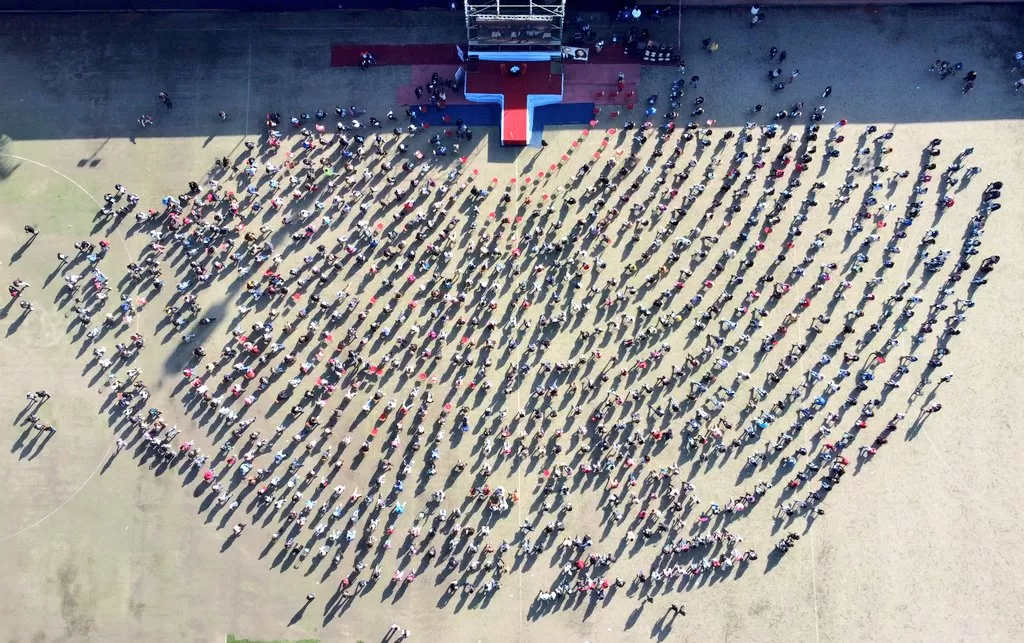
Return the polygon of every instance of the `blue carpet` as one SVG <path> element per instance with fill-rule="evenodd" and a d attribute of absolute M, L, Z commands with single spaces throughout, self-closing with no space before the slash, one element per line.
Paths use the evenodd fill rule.
<path fill-rule="evenodd" d="M 591 103 L 560 103 L 538 107 L 534 113 L 533 131 L 528 146 L 536 147 L 540 146 L 544 125 L 587 125 L 594 118 L 593 113 L 595 105 Z"/>
<path fill-rule="evenodd" d="M 448 106 L 443 112 L 432 108 L 418 118 L 420 122 L 429 123 L 431 127 L 454 127 L 455 122 L 460 119 L 469 127 L 498 127 L 500 122 L 500 106 L 489 102 L 481 104 Z M 540 146 L 544 125 L 586 125 L 593 119 L 594 103 L 560 103 L 536 108 L 534 112 L 533 130 L 529 146 Z M 442 116 L 448 116 L 452 121 L 447 125 L 442 121 Z"/>
<path fill-rule="evenodd" d="M 432 127 L 455 127 L 455 123 L 459 118 L 468 126 L 499 126 L 501 110 L 499 105 L 495 103 L 481 103 L 479 104 L 448 106 L 442 111 L 432 107 L 424 114 L 420 114 L 418 120 L 425 123 L 429 123 Z M 451 123 L 446 125 L 442 120 L 442 116 L 447 116 L 451 119 Z"/>

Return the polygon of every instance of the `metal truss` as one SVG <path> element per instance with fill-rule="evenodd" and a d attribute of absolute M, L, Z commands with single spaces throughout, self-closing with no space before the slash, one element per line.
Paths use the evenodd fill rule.
<path fill-rule="evenodd" d="M 564 19 L 565 13 L 565 0 L 514 0 L 503 2 L 499 0 L 489 0 L 477 1 L 465 0 L 465 9 L 467 20 L 471 17 L 486 19 L 490 17 L 496 19 L 509 20 L 537 18 L 548 19 L 555 18 Z"/>

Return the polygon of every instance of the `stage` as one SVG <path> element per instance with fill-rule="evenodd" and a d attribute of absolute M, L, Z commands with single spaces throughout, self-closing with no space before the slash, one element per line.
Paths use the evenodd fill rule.
<path fill-rule="evenodd" d="M 636 82 L 641 72 L 641 66 L 634 64 L 614 66 L 576 64 L 563 66 L 563 103 L 588 103 L 592 106 L 624 107 L 636 101 Z M 411 66 L 409 80 L 406 84 L 399 85 L 396 92 L 397 103 L 404 106 L 422 105 L 426 100 L 426 94 L 418 98 L 415 93 L 416 87 L 426 87 L 435 71 L 441 78 L 453 78 L 461 64 L 419 64 Z M 448 108 L 474 103 L 458 92 L 448 92 L 446 103 Z M 622 91 L 617 87 L 617 75 L 621 71 L 626 77 Z"/>
<path fill-rule="evenodd" d="M 548 61 L 509 62 L 476 60 L 472 61 L 466 74 L 465 96 L 469 101 L 484 103 L 499 103 L 501 107 L 501 139 L 503 145 L 527 145 L 532 131 L 533 110 L 537 107 L 561 102 L 563 93 L 563 77 L 561 65 L 554 65 Z M 511 73 L 517 69 L 522 70 L 518 75 Z"/>
<path fill-rule="evenodd" d="M 642 69 L 637 64 L 614 67 L 578 64 L 564 66 L 562 77 L 562 97 L 560 103 L 538 106 L 530 119 L 529 145 L 540 145 L 543 128 L 550 125 L 588 125 L 590 121 L 624 118 L 636 107 L 636 81 Z M 460 119 L 469 126 L 501 127 L 501 103 L 495 99 L 488 104 L 470 100 L 459 92 L 449 92 L 443 109 L 429 104 L 425 95 L 418 98 L 415 93 L 416 87 L 426 87 L 435 71 L 441 78 L 453 78 L 460 65 L 412 65 L 408 83 L 399 86 L 395 92 L 398 104 L 415 108 L 419 121 L 442 128 Z M 618 72 L 623 72 L 627 79 L 620 90 L 617 83 Z"/>

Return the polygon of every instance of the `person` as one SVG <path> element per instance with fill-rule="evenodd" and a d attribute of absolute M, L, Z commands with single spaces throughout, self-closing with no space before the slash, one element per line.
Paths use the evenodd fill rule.
<path fill-rule="evenodd" d="M 39 234 L 38 228 L 32 225 L 25 225 L 24 228 L 25 232 L 33 237 Z"/>
<path fill-rule="evenodd" d="M 750 12 L 752 16 L 750 26 L 752 28 L 762 20 L 763 20 L 763 14 L 761 14 L 761 9 L 760 5 L 755 4 L 751 6 Z"/>
<path fill-rule="evenodd" d="M 218 112 L 218 114 L 219 118 L 223 121 L 227 119 L 227 113 L 222 110 Z"/>

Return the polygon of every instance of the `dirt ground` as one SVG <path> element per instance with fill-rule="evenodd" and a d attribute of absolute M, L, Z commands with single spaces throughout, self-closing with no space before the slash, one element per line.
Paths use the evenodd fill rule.
<path fill-rule="evenodd" d="M 383 456 L 394 464 L 382 491 L 387 497 L 404 456 L 416 458 L 396 516 L 391 496 L 368 552 L 349 542 L 340 566 L 282 555 L 281 512 L 224 507 L 185 460 L 161 467 L 102 386 L 107 373 L 137 368 L 152 394 L 146 405 L 215 457 L 229 427 L 183 389 L 182 369 L 197 362 L 162 313 L 189 266 L 169 249 L 164 287 L 135 318 L 88 344 L 74 317 L 62 276 L 86 272 L 85 261 L 61 267 L 55 257 L 80 239 L 108 239 L 112 247 L 100 265 L 117 293 L 128 287 L 122 278 L 150 240 L 130 215 L 116 227 L 93 218 L 105 194 L 122 182 L 146 210 L 210 177 L 213 158 L 244 156 L 243 141 L 260 137 L 264 112 L 290 114 L 355 103 L 383 119 L 408 68 L 330 69 L 330 42 L 451 42 L 463 33 L 459 13 L 0 16 L 0 134 L 0 272 L 31 284 L 22 296 L 37 306 L 28 316 L 12 300 L 0 323 L 8 454 L 0 460 L 0 561 L 5 572 L 0 628 L 9 641 L 223 641 L 227 634 L 264 639 L 379 640 L 392 622 L 411 630 L 412 640 L 491 641 L 755 640 L 759 641 L 1014 640 L 1021 636 L 1022 575 L 1006 554 L 1018 543 L 1022 495 L 1013 434 L 1024 312 L 1014 216 L 1022 197 L 1011 184 L 1024 150 L 1021 105 L 1009 68 L 1021 41 L 1018 9 L 969 6 L 774 11 L 771 21 L 751 31 L 745 10 L 687 11 L 682 20 L 686 76 L 700 75 L 699 89 L 686 89 L 683 110 L 700 93 L 715 124 L 712 148 L 698 153 L 688 141 L 675 172 L 693 157 L 697 164 L 668 208 L 676 208 L 716 155 L 723 162 L 681 222 L 633 276 L 624 272 L 651 244 L 670 214 L 647 213 L 654 221 L 632 242 L 625 211 L 609 227 L 603 248 L 584 230 L 575 244 L 608 265 L 588 271 L 532 271 L 550 258 L 512 257 L 536 208 L 599 150 L 605 128 L 618 128 L 588 179 L 568 192 L 581 202 L 540 218 L 554 241 L 594 206 L 582 193 L 615 150 L 633 147 L 620 119 L 603 121 L 588 137 L 571 127 L 547 131 L 547 149 L 503 150 L 487 128 L 478 128 L 458 183 L 520 180 L 511 205 L 499 206 L 497 189 L 481 203 L 474 231 L 461 209 L 454 256 L 411 285 L 392 260 L 374 279 L 349 259 L 322 292 L 325 297 L 345 288 L 376 321 L 385 301 L 384 277 L 399 281 L 392 340 L 419 324 L 421 348 L 429 328 L 452 333 L 441 361 L 378 375 L 346 373 L 364 385 L 347 404 L 339 387 L 325 409 L 343 408 L 328 445 L 352 436 L 330 483 L 367 494 Z M 727 226 L 729 197 L 700 232 L 693 232 L 731 164 L 732 151 L 714 152 L 725 130 L 740 131 L 754 103 L 766 104 L 757 122 L 801 99 L 811 111 L 825 85 L 833 86 L 815 157 L 773 234 L 758 235 L 762 220 L 710 288 L 700 288 L 713 264 L 734 241 L 765 187 L 765 167 Z M 837 353 L 826 349 L 856 307 L 864 310 L 855 339 L 875 320 L 883 326 L 855 351 L 864 358 L 791 444 L 752 469 L 746 460 L 794 423 L 828 382 L 813 383 L 759 438 L 718 456 L 707 446 L 689 451 L 680 436 L 696 413 L 684 395 L 723 353 L 718 351 L 691 376 L 620 406 L 603 407 L 610 390 L 627 397 L 703 349 L 708 332 L 752 338 L 695 404 L 733 423 L 725 444 L 802 381 L 824 353 L 836 358 L 820 371 L 833 378 L 853 338 Z M 647 473 L 677 464 L 673 487 L 689 480 L 702 504 L 686 509 L 673 541 L 726 526 L 760 557 L 725 571 L 638 587 L 634 575 L 664 566 L 664 534 L 645 544 L 624 541 L 642 506 L 619 505 L 627 520 L 612 525 L 607 483 L 638 478 L 634 493 L 648 493 Z M 929 225 L 954 258 L 989 181 L 1006 183 L 977 255 L 896 390 L 883 390 L 952 265 L 930 277 L 915 254 Z M 493 574 L 470 570 L 465 541 L 458 548 L 459 569 L 446 572 L 447 535 L 434 536 L 438 559 L 408 555 L 408 529 L 465 505 L 463 523 L 492 529 L 482 543 L 513 543 L 503 558 L 510 567 L 494 596 L 445 595 L 451 580 L 486 581 Z M 455 328 L 454 317 L 491 314 L 468 305 L 493 297 L 476 292 L 446 323 L 428 318 L 438 305 L 416 286 L 468 275 L 469 241 L 496 230 L 503 214 L 525 217 L 496 242 L 507 270 L 484 275 L 498 287 L 495 330 Z M 523 520 L 540 528 L 560 517 L 568 535 L 593 535 L 592 553 L 616 553 L 617 561 L 594 577 L 628 581 L 602 601 L 587 595 L 541 606 L 536 596 L 558 584 L 565 553 L 550 536 L 543 554 L 520 555 Z M 640 412 L 637 434 L 672 426 L 674 438 L 636 451 L 652 457 L 644 466 L 570 477 L 570 493 L 545 495 L 543 471 L 561 463 L 600 462 L 591 414 L 604 407 L 609 425 Z M 813 456 L 854 424 L 863 401 L 885 400 L 843 452 L 849 473 L 824 497 L 824 516 L 780 516 L 780 506 L 817 488 L 825 470 L 793 495 L 785 486 L 809 459 L 788 470 L 781 462 L 802 446 Z M 815 180 L 826 181 L 801 235 L 773 273 L 780 282 L 800 260 L 818 231 L 835 228 L 792 292 L 770 307 L 771 284 L 760 286 L 769 314 L 755 332 L 732 313 L 783 249 L 784 233 Z M 872 150 L 860 163 L 910 171 L 910 178 L 880 192 L 879 204 L 897 204 L 860 275 L 848 270 L 866 234 L 846 235 L 871 180 L 867 173 L 848 176 L 860 144 Z M 193 326 L 213 360 L 236 328 L 264 320 L 271 305 L 237 315 L 246 278 L 230 265 L 198 297 L 210 326 Z M 943 140 L 925 205 L 871 301 L 863 299 L 910 194 L 929 140 Z M 289 448 L 302 423 L 272 399 L 298 371 L 294 366 L 248 410 L 263 438 L 289 426 L 256 466 L 269 466 L 276 451 Z M 418 426 L 432 442 L 444 402 L 469 408 L 470 433 L 461 434 L 453 417 L 442 428 L 437 475 L 424 475 L 427 448 L 409 451 Z M 930 382 L 914 393 L 956 298 L 975 302 Z M 577 335 L 649 306 L 688 266 L 693 278 L 655 315 L 584 342 Z M 967 146 L 982 173 L 949 189 L 957 204 L 938 217 L 935 204 L 943 170 Z M 101 372 L 91 348 L 126 340 L 135 331 L 148 339 L 135 362 Z M 435 399 L 422 420 L 376 419 L 389 399 L 404 403 L 426 370 L 433 376 L 418 393 Z M 700 513 L 751 490 L 760 479 L 776 483 L 750 510 L 695 527 Z M 456 368 L 450 361 L 460 336 L 496 339 L 492 365 Z M 734 298 L 702 333 L 693 324 L 749 255 L 754 260 Z M 913 320 L 882 319 L 883 304 L 904 278 L 922 301 Z M 466 494 L 483 483 L 518 491 L 520 500 L 506 513 L 490 513 Z M 939 80 L 925 69 L 937 58 L 961 61 L 980 76 L 973 93 L 961 95 L 962 79 Z M 563 446 L 563 454 L 502 456 L 499 430 L 510 423 L 526 445 Z M 382 578 L 349 600 L 338 586 L 358 560 L 382 570 Z M 765 80 L 770 46 L 787 50 L 784 72 L 799 68 L 799 77 L 780 94 Z M 644 68 L 641 96 L 657 93 L 664 113 L 675 68 Z M 648 341 L 638 334 L 704 289 L 703 303 Z M 38 414 L 58 432 L 41 434 L 25 425 L 27 391 L 52 392 Z M 881 350 L 889 355 L 855 405 L 842 410 L 858 376 Z M 759 360 L 759 341 L 793 309 L 801 312 L 773 352 Z M 810 348 L 773 388 L 764 381 L 779 359 L 800 341 Z M 838 158 L 823 166 L 826 131 L 838 118 L 848 119 Z M 797 305 L 827 261 L 841 266 L 806 310 Z M 602 304 L 612 277 L 639 290 L 611 313 Z M 897 411 L 907 416 L 874 457 L 858 457 Z M 312 251 L 278 235 L 284 273 Z M 985 286 L 968 285 L 982 256 L 1002 257 Z M 321 243 L 354 233 L 354 212 L 336 217 Z M 583 358 L 586 363 L 568 374 L 540 376 L 541 363 Z M 395 347 L 377 332 L 361 353 L 375 363 Z M 559 383 L 560 398 L 545 402 L 530 395 L 540 381 Z M 531 364 L 508 396 L 501 391 L 506 368 Z M 603 371 L 611 380 L 573 395 L 565 387 Z M 215 467 L 238 495 L 247 485 L 220 458 Z M 348 314 L 323 345 L 327 359 L 354 319 Z M 718 412 L 708 404 L 720 384 L 738 391 Z M 814 436 L 827 411 L 843 415 L 827 439 Z M 665 152 L 638 192 L 656 195 Z M 743 410 L 754 386 L 770 389 L 753 416 Z M 847 205 L 829 209 L 848 179 L 860 182 Z M 634 366 L 663 341 L 672 349 L 644 370 Z M 539 319 L 566 311 L 563 327 L 538 334 Z M 783 557 L 771 550 L 788 531 L 803 536 Z M 542 421 L 512 420 L 519 409 L 558 412 Z M 675 264 L 666 263 L 679 235 L 694 241 Z M 358 521 L 342 518 L 362 539 L 371 517 L 362 505 Z M 572 152 L 555 176 L 523 181 Z M 653 37 L 672 42 L 677 24 L 652 25 Z M 419 571 L 411 585 L 387 582 L 398 569 Z M 356 450 L 375 425 L 381 432 L 364 459 Z M 648 290 L 643 280 L 665 263 L 669 275 Z M 441 181 L 456 162 L 449 156 L 428 174 Z M 369 221 L 391 226 L 394 209 L 370 212 Z M 277 332 L 302 306 L 282 303 Z M 819 335 L 807 327 L 828 310 L 834 318 Z M 254 220 L 280 228 L 280 215 L 265 209 Z M 701 234 L 721 237 L 701 262 Z M 837 282 L 853 281 L 845 299 L 832 301 Z M 709 35 L 722 45 L 713 56 L 699 49 Z M 527 349 L 542 336 L 553 343 L 538 356 Z M 368 414 L 360 409 L 378 388 L 384 396 Z M 904 323 L 899 346 L 886 352 L 885 342 Z M 134 119 L 152 113 L 157 123 L 143 131 Z M 172 111 L 154 99 L 160 90 L 174 97 Z M 684 411 L 657 417 L 672 398 Z M 666 613 L 671 602 L 685 604 L 686 617 Z M 382 548 L 388 523 L 395 525 L 391 549 Z M 42 230 L 31 242 L 22 229 L 29 222 Z M 439 507 L 429 496 L 443 487 L 448 495 Z M 460 458 L 470 464 L 460 475 L 448 475 Z M 230 528 L 241 521 L 250 527 L 235 540 Z M 920 410 L 939 401 L 944 409 L 927 417 Z M 638 153 L 647 160 L 657 141 L 649 140 Z M 409 144 L 430 154 L 422 134 Z M 807 119 L 786 122 L 799 136 Z M 774 159 L 782 137 L 768 141 Z M 114 453 L 119 435 L 131 446 Z M 747 254 L 759 238 L 766 250 Z"/>

